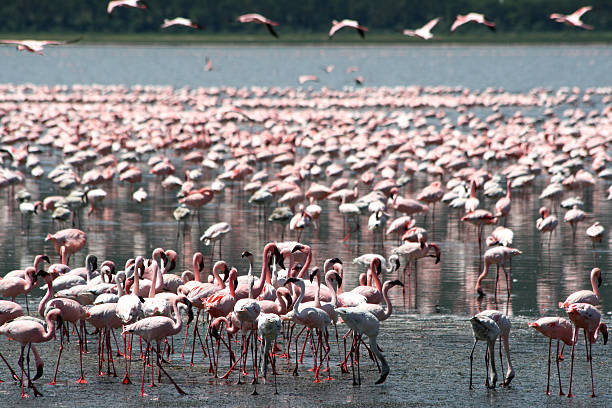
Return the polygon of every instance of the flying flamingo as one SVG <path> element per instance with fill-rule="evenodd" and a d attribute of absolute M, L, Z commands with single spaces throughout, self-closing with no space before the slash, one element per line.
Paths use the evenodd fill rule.
<path fill-rule="evenodd" d="M 0 40 L 0 44 L 9 44 L 16 45 L 17 50 L 22 51 L 26 51 L 44 56 L 43 52 L 44 46 L 51 45 L 64 45 L 79 42 L 80 38 L 74 40 L 68 41 L 62 41 L 44 40 L 40 41 L 36 40 Z"/>
<path fill-rule="evenodd" d="M 164 19 L 164 23 L 162 24 L 161 28 L 167 28 L 173 26 L 183 26 L 201 30 L 203 30 L 205 27 L 189 19 L 181 17 L 177 17 L 173 19 Z"/>
<path fill-rule="evenodd" d="M 511 260 L 514 256 L 522 254 L 520 250 L 513 248 L 502 246 L 496 246 L 498 247 L 493 247 L 487 250 L 484 255 L 484 267 L 482 272 L 479 276 L 476 283 L 475 289 L 480 297 L 484 296 L 484 292 L 482 291 L 481 284 L 488 272 L 488 267 L 493 264 L 497 265 L 497 271 L 495 291 L 495 297 L 497 293 L 497 283 L 499 275 L 499 271 L 500 265 L 504 272 L 506 280 L 508 296 L 510 296 L 510 278 L 509 274 L 505 269 L 503 265 L 505 262 Z"/>
<path fill-rule="evenodd" d="M 411 30 L 407 29 L 403 30 L 403 35 L 411 36 L 415 36 L 420 38 L 424 40 L 428 40 L 434 37 L 431 31 L 439 21 L 439 17 L 431 20 L 423 26 L 415 30 Z"/>
<path fill-rule="evenodd" d="M 572 390 L 573 371 L 574 361 L 574 351 L 578 338 L 578 332 L 581 327 L 584 331 L 585 337 L 585 348 L 588 344 L 587 353 L 587 359 L 590 363 L 592 390 L 591 397 L 595 397 L 592 364 L 592 343 L 596 341 L 599 333 L 603 336 L 604 345 L 607 344 L 608 338 L 607 326 L 601 320 L 601 313 L 592 305 L 585 303 L 575 303 L 568 306 L 566 310 L 570 319 L 574 324 L 573 340 L 571 356 L 570 382 L 568 394 L 568 397 L 573 397 Z"/>
<path fill-rule="evenodd" d="M 141 389 L 141 396 L 145 397 L 144 388 L 144 381 L 147 359 L 151 352 L 152 348 L 151 341 L 157 341 L 156 356 L 156 363 L 160 371 L 164 373 L 175 387 L 178 393 L 183 395 L 186 394 L 178 385 L 166 371 L 161 364 L 160 347 L 160 341 L 168 337 L 178 334 L 182 328 L 182 320 L 178 308 L 179 301 L 188 307 L 188 324 L 193 318 L 193 314 L 190 301 L 185 296 L 181 296 L 174 299 L 172 303 L 174 314 L 174 319 L 166 316 L 154 316 L 145 318 L 131 324 L 125 326 L 122 333 L 124 335 L 128 333 L 132 334 L 135 333 L 147 342 L 146 353 L 143 359 L 143 371 Z"/>
<path fill-rule="evenodd" d="M 330 39 L 334 36 L 335 33 L 341 29 L 346 27 L 356 29 L 359 34 L 362 38 L 365 38 L 365 32 L 368 31 L 368 28 L 360 25 L 356 20 L 345 19 L 341 21 L 333 20 L 332 22 L 332 26 L 328 34 Z"/>
<path fill-rule="evenodd" d="M 470 320 L 474 337 L 474 344 L 470 356 L 470 380 L 469 389 L 473 389 L 472 382 L 472 377 L 473 355 L 477 342 L 481 340 L 487 342 L 487 347 L 485 356 L 486 368 L 486 377 L 485 386 L 488 388 L 495 388 L 497 380 L 497 374 L 495 366 L 494 350 L 495 342 L 500 334 L 500 329 L 496 322 L 491 318 L 485 315 L 475 315 Z M 491 379 L 489 376 L 489 361 L 491 362 L 492 374 Z"/>
<path fill-rule="evenodd" d="M 36 388 L 32 382 L 43 375 L 43 363 L 32 343 L 41 343 L 46 342 L 54 338 L 55 328 L 62 325 L 61 310 L 54 308 L 48 311 L 45 318 L 47 325 L 46 329 L 40 322 L 33 320 L 16 320 L 6 323 L 0 327 L 0 334 L 6 336 L 10 339 L 21 343 L 21 351 L 18 363 L 21 368 L 21 394 L 22 398 L 29 396 L 24 393 L 24 384 L 23 377 L 24 371 L 23 360 L 25 347 L 28 345 L 28 351 L 26 359 L 29 368 L 29 352 L 31 347 L 36 361 L 37 371 L 36 375 L 31 380 L 28 370 L 27 377 L 35 396 L 42 395 Z"/>
<path fill-rule="evenodd" d="M 253 13 L 248 13 L 250 14 L 245 14 L 238 17 L 237 21 L 241 23 L 248 23 L 252 22 L 265 25 L 268 30 L 274 37 L 278 38 L 278 34 L 276 32 L 272 27 L 280 25 L 278 22 L 275 22 L 259 14 Z"/>
<path fill-rule="evenodd" d="M 379 319 L 373 314 L 358 307 L 349 308 L 341 307 L 335 309 L 354 334 L 350 353 L 352 362 L 354 352 L 356 356 L 356 362 L 358 369 L 358 382 L 355 382 L 354 369 L 355 362 L 352 363 L 353 371 L 353 385 L 361 385 L 359 354 L 359 345 L 361 341 L 361 337 L 364 333 L 368 337 L 370 345 L 370 349 L 381 362 L 381 375 L 375 384 L 382 384 L 386 379 L 390 371 L 389 366 L 384 356 L 380 350 L 377 343 L 377 337 L 379 333 L 380 325 Z"/>
<path fill-rule="evenodd" d="M 528 323 L 529 327 L 532 327 L 544 335 L 549 338 L 548 361 L 547 387 L 546 394 L 550 396 L 550 375 L 551 349 L 552 339 L 557 339 L 557 347 L 555 361 L 556 361 L 559 383 L 559 395 L 565 395 L 562 390 L 559 363 L 563 358 L 559 355 L 559 341 L 563 341 L 565 345 L 573 345 L 573 328 L 571 322 L 566 319 L 559 317 L 543 317 L 533 322 Z"/>
<path fill-rule="evenodd" d="M 600 268 L 595 267 L 591 271 L 590 275 L 590 279 L 592 287 L 592 291 L 588 290 L 581 290 L 570 294 L 564 302 L 559 302 L 559 308 L 568 308 L 570 304 L 577 303 L 587 303 L 596 306 L 600 304 L 600 297 L 598 288 L 602 285 L 602 279 L 601 272 Z"/>
<path fill-rule="evenodd" d="M 495 25 L 493 22 L 487 21 L 484 15 L 482 14 L 472 12 L 465 15 L 458 15 L 455 20 L 451 27 L 450 31 L 453 32 L 460 26 L 469 22 L 473 22 L 481 24 L 487 26 L 490 30 L 495 31 Z"/>
<path fill-rule="evenodd" d="M 120 7 L 129 7 L 134 8 L 147 9 L 147 4 L 142 0 L 114 0 L 108 2 L 107 9 L 107 13 L 110 15 L 115 8 Z"/>
<path fill-rule="evenodd" d="M 584 14 L 593 8 L 590 6 L 585 6 L 568 15 L 565 15 L 556 13 L 552 13 L 549 18 L 555 21 L 560 23 L 564 23 L 571 26 L 582 28 L 588 30 L 592 30 L 594 26 L 587 25 L 582 22 L 581 18 Z"/>

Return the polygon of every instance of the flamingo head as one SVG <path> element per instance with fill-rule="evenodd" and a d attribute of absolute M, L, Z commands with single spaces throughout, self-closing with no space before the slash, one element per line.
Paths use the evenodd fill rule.
<path fill-rule="evenodd" d="M 245 258 L 253 257 L 253 255 L 250 251 L 246 250 L 242 252 L 241 257 L 243 258 L 247 257 Z"/>
<path fill-rule="evenodd" d="M 399 258 L 400 257 L 396 254 L 394 254 L 389 257 L 390 264 L 391 262 L 394 267 L 394 270 L 399 270 L 400 266 L 401 266 Z"/>
<path fill-rule="evenodd" d="M 539 213 L 542 218 L 546 218 L 548 216 L 549 212 L 548 208 L 544 206 L 539 209 Z"/>
<path fill-rule="evenodd" d="M 600 322 L 597 328 L 596 334 L 597 333 L 601 333 L 602 337 L 603 337 L 604 345 L 606 345 L 608 341 L 608 333 L 606 324 L 604 322 Z"/>
<path fill-rule="evenodd" d="M 315 277 L 319 274 L 320 270 L 317 266 L 313 267 L 310 274 L 309 275 L 309 279 L 311 283 L 312 283 Z"/>
<path fill-rule="evenodd" d="M 293 253 L 298 252 L 303 252 L 304 248 L 304 246 L 300 244 L 298 244 L 294 246 L 291 252 Z"/>
<path fill-rule="evenodd" d="M 164 261 L 168 263 L 168 265 L 166 268 L 166 272 L 169 272 L 176 268 L 176 264 L 177 254 L 174 250 L 167 250 L 166 252 L 165 250 L 166 261 Z"/>
<path fill-rule="evenodd" d="M 186 297 L 184 296 L 180 296 L 177 301 L 181 302 L 187 306 L 188 312 L 188 320 L 187 324 L 189 325 L 192 321 L 194 317 L 192 306 L 192 302 Z"/>
<path fill-rule="evenodd" d="M 601 269 L 596 267 L 592 269 L 591 274 L 593 276 L 597 279 L 597 286 L 598 288 L 601 287 L 602 282 Z"/>
<path fill-rule="evenodd" d="M 50 264 L 50 258 L 46 255 L 38 255 L 35 259 L 35 266 L 38 266 L 39 263 L 44 261 Z"/>
<path fill-rule="evenodd" d="M 273 248 L 273 252 L 272 256 L 274 257 L 276 261 L 275 262 L 283 269 L 285 269 L 284 262 L 284 258 L 276 245 L 274 245 Z"/>
<path fill-rule="evenodd" d="M 372 261 L 374 269 L 375 270 L 377 275 L 380 275 L 382 272 L 382 267 L 381 262 L 379 258 L 376 258 Z"/>
<path fill-rule="evenodd" d="M 290 283 L 294 283 L 294 284 L 300 281 L 300 279 L 299 278 L 291 277 L 286 280 L 284 285 L 286 286 L 286 285 Z"/>
<path fill-rule="evenodd" d="M 389 282 L 389 286 L 393 287 L 394 286 L 399 286 L 404 287 L 404 284 L 399 280 L 394 280 Z"/>
<path fill-rule="evenodd" d="M 428 245 L 434 249 L 434 253 L 433 257 L 437 258 L 436 259 L 435 264 L 438 264 L 440 261 L 441 256 L 441 252 L 439 247 L 437 244 L 433 243 L 429 243 Z"/>

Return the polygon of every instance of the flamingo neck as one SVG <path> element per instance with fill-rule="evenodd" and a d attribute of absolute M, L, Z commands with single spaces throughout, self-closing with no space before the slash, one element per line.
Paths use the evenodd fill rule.
<path fill-rule="evenodd" d="M 598 289 L 596 276 L 595 274 L 591 274 L 591 279 L 592 289 L 594 293 L 598 300 L 600 297 L 599 291 Z"/>
<path fill-rule="evenodd" d="M 234 273 L 231 273 L 229 277 L 230 281 L 229 283 L 229 287 L 230 295 L 235 298 L 235 290 L 234 281 L 236 277 Z"/>
<path fill-rule="evenodd" d="M 41 300 L 39 304 L 38 311 L 40 316 L 43 317 L 46 315 L 44 313 L 46 304 L 51 297 L 53 296 L 53 291 L 52 282 L 49 278 L 49 280 L 47 280 L 47 292 L 45 295 Z"/>
<path fill-rule="evenodd" d="M 279 315 L 286 314 L 287 308 L 287 304 L 285 299 L 281 292 L 280 293 L 277 289 L 276 294 L 277 298 L 275 302 L 275 307 L 276 311 Z"/>
<path fill-rule="evenodd" d="M 300 290 L 300 293 L 297 299 L 294 304 L 293 310 L 295 315 L 300 318 L 302 317 L 299 311 L 299 307 L 304 297 L 305 291 L 305 286 L 304 281 L 300 279 L 296 284 Z"/>
<path fill-rule="evenodd" d="M 139 267 L 137 264 L 134 269 L 134 282 L 132 288 L 132 294 L 135 294 L 137 297 L 139 294 Z"/>
<path fill-rule="evenodd" d="M 270 271 L 269 266 L 268 255 L 274 243 L 270 243 L 265 246 L 263 254 L 263 259 L 262 270 L 261 275 L 258 282 L 253 288 L 253 294 L 254 298 L 259 297 L 264 288 L 264 284 L 270 280 L 269 275 L 270 277 Z"/>
<path fill-rule="evenodd" d="M 66 256 L 66 248 L 65 246 L 61 246 L 60 248 L 60 252 L 61 262 L 62 264 L 67 265 Z"/>
<path fill-rule="evenodd" d="M 393 309 L 391 301 L 388 295 L 388 292 L 391 287 L 392 286 L 386 285 L 383 288 L 382 294 L 386 307 L 386 309 L 384 313 L 384 318 L 380 320 L 385 320 L 389 318 L 391 316 Z"/>
<path fill-rule="evenodd" d="M 158 281 L 159 266 L 158 265 L 156 261 L 153 261 L 151 267 L 153 270 L 153 274 L 149 292 L 148 297 L 151 298 L 155 297 L 156 291 L 156 285 Z"/>
<path fill-rule="evenodd" d="M 125 295 L 125 279 L 124 279 L 120 282 L 121 281 L 117 281 L 117 291 L 118 297 L 121 297 Z"/>
<path fill-rule="evenodd" d="M 27 273 L 26 271 L 25 278 L 26 284 L 24 287 L 24 291 L 27 293 L 31 291 L 34 288 L 33 279 L 32 273 Z"/>
<path fill-rule="evenodd" d="M 48 312 L 45 320 L 46 320 L 47 325 L 47 331 L 42 335 L 43 339 L 48 340 L 49 340 L 54 337 L 55 334 L 56 324 L 55 318 L 61 314 L 61 311 L 58 309 L 54 309 Z"/>
<path fill-rule="evenodd" d="M 320 272 L 315 276 L 317 283 L 317 284 L 315 292 L 314 301 L 315 307 L 319 308 L 321 307 L 320 298 L 321 281 L 320 276 Z"/>
<path fill-rule="evenodd" d="M 197 282 L 201 282 L 200 278 L 199 259 L 196 257 L 194 257 L 193 264 L 195 280 Z"/>
<path fill-rule="evenodd" d="M 216 282 L 217 286 L 219 286 L 222 288 L 226 287 L 225 286 L 225 283 L 224 283 L 222 278 L 219 275 L 218 269 L 224 264 L 219 263 L 221 264 L 217 264 L 213 267 L 213 271 L 214 278 Z"/>
<path fill-rule="evenodd" d="M 172 306 L 173 304 L 174 318 L 175 316 L 174 322 L 172 325 L 173 330 L 173 334 L 176 334 L 180 332 L 182 327 L 182 321 L 178 307 L 178 301 L 179 301 L 178 297 L 177 297 L 173 299 Z"/>
<path fill-rule="evenodd" d="M 325 282 L 326 286 L 330 289 L 331 295 L 331 303 L 334 307 L 338 306 L 337 289 L 336 285 L 334 285 L 334 284 L 329 276 L 325 276 Z"/>
<path fill-rule="evenodd" d="M 343 282 L 343 269 L 341 266 L 337 267 L 334 264 L 334 269 L 338 272 Z M 343 292 L 342 288 L 342 284 L 338 285 L 337 286 L 337 291 L 336 291 L 338 296 L 342 294 Z"/>
<path fill-rule="evenodd" d="M 382 286 L 380 280 L 376 271 L 372 266 L 371 274 L 372 280 L 376 287 L 379 292 L 382 292 Z"/>
<path fill-rule="evenodd" d="M 307 257 L 303 266 L 299 273 L 298 272 L 297 278 L 298 278 L 302 279 L 309 267 L 312 259 L 312 251 L 310 247 L 306 246 L 308 248 L 308 252 Z"/>

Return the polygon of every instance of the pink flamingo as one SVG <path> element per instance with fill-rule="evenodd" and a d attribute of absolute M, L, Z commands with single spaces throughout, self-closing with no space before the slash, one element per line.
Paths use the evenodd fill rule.
<path fill-rule="evenodd" d="M 603 226 L 597 221 L 586 230 L 586 234 L 590 239 L 592 243 L 594 265 L 596 266 L 596 262 L 595 243 L 602 241 L 603 234 L 605 230 Z"/>
<path fill-rule="evenodd" d="M 359 34 L 363 38 L 365 38 L 365 32 L 368 31 L 368 28 L 360 25 L 356 20 L 345 19 L 341 21 L 333 20 L 332 22 L 332 26 L 328 34 L 330 39 L 334 36 L 335 33 L 341 29 L 346 27 L 355 29 Z"/>
<path fill-rule="evenodd" d="M 532 327 L 544 335 L 549 338 L 548 361 L 547 387 L 546 394 L 550 396 L 550 375 L 551 349 L 552 339 L 557 339 L 557 344 L 556 357 L 555 357 L 557 368 L 559 383 L 559 395 L 565 395 L 562 390 L 559 362 L 563 360 L 559 353 L 559 342 L 562 341 L 568 346 L 574 344 L 573 335 L 573 328 L 571 322 L 566 319 L 559 317 L 543 317 L 533 322 L 528 323 L 529 327 Z"/>
<path fill-rule="evenodd" d="M 34 396 L 42 395 L 36 388 L 32 382 L 43 375 L 43 363 L 36 349 L 31 343 L 42 343 L 51 340 L 54 336 L 56 325 L 60 327 L 62 323 L 61 310 L 54 308 L 48 311 L 45 318 L 47 325 L 46 329 L 40 322 L 33 320 L 16 320 L 6 323 L 0 327 L 0 334 L 6 336 L 10 339 L 17 341 L 21 344 L 21 351 L 18 363 L 21 368 L 21 394 L 22 398 L 29 396 L 24 393 L 24 383 L 23 378 L 24 370 L 23 361 L 25 345 L 29 346 L 26 359 L 29 368 L 29 351 L 31 346 L 36 362 L 37 372 L 34 378 L 30 379 L 29 371 L 27 374 L 28 381 L 34 392 Z"/>
<path fill-rule="evenodd" d="M 510 273 L 506 272 L 503 264 L 507 261 L 511 260 L 514 256 L 522 254 L 520 250 L 513 248 L 502 246 L 497 246 L 487 250 L 484 255 L 484 267 L 482 272 L 479 276 L 476 283 L 475 289 L 480 297 L 484 296 L 481 286 L 481 283 L 487 275 L 488 271 L 488 265 L 497 264 L 497 271 L 495 291 L 495 297 L 497 293 L 497 283 L 499 275 L 499 267 L 501 266 L 506 278 L 508 296 L 510 296 Z"/>
<path fill-rule="evenodd" d="M 453 32 L 460 26 L 469 22 L 473 22 L 487 26 L 490 30 L 495 31 L 495 25 L 493 22 L 487 21 L 483 14 L 471 12 L 466 15 L 458 15 L 455 20 L 451 27 L 450 31 Z"/>
<path fill-rule="evenodd" d="M 48 234 L 45 241 L 50 241 L 61 256 L 61 263 L 68 265 L 69 259 L 71 255 L 77 252 L 84 247 L 87 241 L 87 237 L 86 233 L 78 229 L 70 228 L 72 229 L 65 229 L 58 231 L 54 234 Z"/>
<path fill-rule="evenodd" d="M 506 219 L 511 209 L 511 181 L 509 178 L 507 181 L 507 188 L 506 195 L 498 200 L 495 205 L 495 216 L 499 218 L 499 217 L 503 217 Z"/>
<path fill-rule="evenodd" d="M 47 284 L 47 292 L 40 302 L 38 309 L 39 314 L 44 317 L 49 309 L 55 308 L 61 311 L 63 321 L 72 323 L 75 328 L 78 337 L 80 366 L 80 376 L 76 381 L 80 384 L 86 384 L 87 382 L 84 378 L 82 366 L 82 355 L 85 351 L 84 349 L 85 321 L 88 316 L 88 312 L 76 300 L 65 298 L 55 298 L 51 299 L 53 295 L 52 276 L 44 271 L 40 271 L 36 274 L 43 278 Z M 60 339 L 60 346 L 54 376 L 51 385 L 56 385 L 56 378 L 63 349 L 63 330 Z M 76 328 L 76 322 L 80 322 L 80 329 Z"/>
<path fill-rule="evenodd" d="M 509 386 L 515 375 L 512 364 L 510 355 L 509 340 L 511 326 L 511 322 L 508 316 L 496 310 L 484 310 L 475 316 L 481 317 L 485 316 L 491 318 L 498 326 L 500 330 L 499 336 L 500 340 L 500 361 L 502 358 L 502 341 L 503 343 L 504 353 L 506 354 L 507 362 L 507 372 L 500 386 L 504 387 Z M 503 367 L 503 359 L 501 363 Z"/>
<path fill-rule="evenodd" d="M 37 255 L 35 258 L 33 265 L 34 269 L 37 271 L 41 270 L 40 265 L 43 261 L 49 263 L 50 263 L 50 258 L 46 255 Z M 9 272 L 2 278 L 15 277 L 25 279 L 26 273 L 25 275 L 25 270 L 14 270 Z"/>
<path fill-rule="evenodd" d="M 585 214 L 583 210 L 580 209 L 577 205 L 573 205 L 571 209 L 566 212 L 564 216 L 564 222 L 569 223 L 572 229 L 572 239 L 575 240 L 576 228 L 577 224 L 585 218 Z"/>
<path fill-rule="evenodd" d="M 389 280 L 383 283 L 382 290 L 382 296 L 386 306 L 386 308 L 378 304 L 367 303 L 358 305 L 357 307 L 363 310 L 365 310 L 373 314 L 377 317 L 379 321 L 383 321 L 388 319 L 391 316 L 393 309 L 391 301 L 388 295 L 388 291 L 395 286 L 404 286 L 402 282 L 398 280 Z"/>
<path fill-rule="evenodd" d="M 461 221 L 468 222 L 478 227 L 478 234 L 479 254 L 479 258 L 482 251 L 482 234 L 484 225 L 497 223 L 497 217 L 494 217 L 489 211 L 481 209 L 477 209 L 470 212 L 461 218 Z"/>
<path fill-rule="evenodd" d="M 115 8 L 120 7 L 129 7 L 134 8 L 147 9 L 147 4 L 142 0 L 114 0 L 108 2 L 107 9 L 107 13 L 110 15 Z"/>
<path fill-rule="evenodd" d="M 578 338 L 578 332 L 581 327 L 584 331 L 585 339 L 585 346 L 587 349 L 587 359 L 590 363 L 592 390 L 591 397 L 595 397 L 594 388 L 594 384 L 592 366 L 592 343 L 596 341 L 599 333 L 603 336 L 604 345 L 607 344 L 608 338 L 607 326 L 601 320 L 601 313 L 592 305 L 585 303 L 575 303 L 568 306 L 566 310 L 570 319 L 574 324 L 573 342 L 571 356 L 570 382 L 568 394 L 568 397 L 573 397 L 572 390 L 573 371 L 574 361 L 574 351 Z"/>
<path fill-rule="evenodd" d="M 259 14 L 253 13 L 248 13 L 250 14 L 245 14 L 238 17 L 237 21 L 241 23 L 250 23 L 252 22 L 265 25 L 268 30 L 274 37 L 278 38 L 278 33 L 277 35 L 276 31 L 272 28 L 280 24 L 271 20 Z"/>
<path fill-rule="evenodd" d="M 237 272 L 236 268 L 232 267 L 229 273 L 229 293 L 224 293 L 222 292 L 216 293 L 207 297 L 201 297 L 204 308 L 212 318 L 227 316 L 231 312 L 232 312 L 237 299 L 236 298 L 235 289 L 237 285 Z"/>
<path fill-rule="evenodd" d="M 439 21 L 439 17 L 431 20 L 423 26 L 415 30 L 410 30 L 406 29 L 402 31 L 403 35 L 418 37 L 424 40 L 428 40 L 434 37 L 431 31 Z"/>
<path fill-rule="evenodd" d="M 550 215 L 549 209 L 546 207 L 541 207 L 539 210 L 540 218 L 537 219 L 536 224 L 537 229 L 543 234 L 548 231 L 549 235 L 549 247 L 552 239 L 552 234 L 558 224 L 558 220 L 554 215 Z"/>
<path fill-rule="evenodd" d="M 592 287 L 592 291 L 588 290 L 581 290 L 570 294 L 564 302 L 559 302 L 559 308 L 568 308 L 571 304 L 576 303 L 587 303 L 596 306 L 600 304 L 600 296 L 598 288 L 602 285 L 602 279 L 601 272 L 600 268 L 595 267 L 591 271 L 590 275 L 590 279 Z"/>
<path fill-rule="evenodd" d="M 181 17 L 177 17 L 173 19 L 164 19 L 164 23 L 162 24 L 161 28 L 167 28 L 173 26 L 183 26 L 192 28 L 200 30 L 203 30 L 205 27 L 189 19 Z"/>
<path fill-rule="evenodd" d="M 16 296 L 29 293 L 35 288 L 36 276 L 35 278 L 36 271 L 34 267 L 27 267 L 25 270 L 25 277 L 24 279 L 16 277 L 0 278 L 0 296 L 5 297 L 10 297 L 14 303 Z M 26 299 L 26 308 L 29 313 L 29 307 Z"/>
<path fill-rule="evenodd" d="M 496 341 L 500 334 L 500 329 L 497 323 L 490 317 L 486 315 L 474 315 L 470 320 L 474 337 L 474 344 L 470 356 L 470 378 L 469 389 L 473 389 L 472 382 L 472 378 L 473 356 L 476 345 L 478 341 L 487 341 L 487 347 L 485 357 L 486 368 L 487 372 L 485 384 L 486 388 L 495 388 L 497 380 L 497 374 L 495 366 L 494 350 Z M 491 362 L 492 374 L 491 379 L 489 375 L 489 361 Z"/>
<path fill-rule="evenodd" d="M 594 26 L 587 25 L 582 22 L 581 17 L 588 11 L 592 10 L 592 6 L 585 6 L 568 15 L 565 15 L 557 13 L 552 13 L 549 18 L 555 21 L 560 23 L 564 23 L 571 26 L 582 28 L 588 30 L 592 30 Z"/>
<path fill-rule="evenodd" d="M 141 396 L 145 397 L 144 388 L 144 379 L 147 362 L 152 348 L 151 342 L 155 340 L 157 344 L 156 353 L 156 364 L 160 371 L 164 373 L 175 387 L 178 393 L 183 395 L 186 394 L 178 385 L 166 371 L 161 364 L 160 345 L 160 341 L 168 337 L 178 334 L 182 328 L 182 320 L 178 308 L 179 301 L 188 307 L 188 324 L 193 319 L 193 315 L 191 303 L 186 297 L 181 296 L 174 299 L 172 303 L 174 314 L 174 319 L 166 316 L 154 316 L 145 318 L 124 327 L 122 334 L 136 334 L 146 341 L 147 345 L 145 355 L 143 359 L 143 369 L 141 389 Z M 152 382 L 154 377 L 152 372 Z"/>
<path fill-rule="evenodd" d="M 513 239 L 513 235 L 514 235 L 512 230 L 503 226 L 497 226 L 491 233 L 491 235 L 486 238 L 486 242 L 487 246 L 492 246 L 497 245 L 508 246 L 512 243 Z"/>
<path fill-rule="evenodd" d="M 351 290 L 351 293 L 354 293 L 362 295 L 367 299 L 367 303 L 378 304 L 383 300 L 382 290 L 382 286 L 380 280 L 378 276 L 381 272 L 381 262 L 379 258 L 373 257 L 371 261 L 370 267 L 368 273 L 375 285 L 375 287 L 369 286 L 358 286 Z"/>
<path fill-rule="evenodd" d="M 112 356 L 112 350 L 110 338 L 112 332 L 114 337 L 113 330 L 122 327 L 123 323 L 117 315 L 117 303 L 106 303 L 92 306 L 88 310 L 88 314 L 87 321 L 98 330 L 98 375 L 104 375 L 103 369 L 104 351 L 107 350 L 107 374 L 111 376 L 110 365 L 112 363 L 113 370 L 113 374 L 116 378 L 116 372 Z"/>

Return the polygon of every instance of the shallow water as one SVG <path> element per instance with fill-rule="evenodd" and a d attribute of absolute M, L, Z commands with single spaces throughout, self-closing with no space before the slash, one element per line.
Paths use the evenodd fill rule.
<path fill-rule="evenodd" d="M 259 387 L 260 397 L 250 396 L 252 385 L 233 385 L 214 379 L 207 373 L 208 362 L 197 350 L 195 368 L 174 356 L 170 371 L 190 395 L 179 398 L 168 382 L 150 391 L 146 401 L 156 406 L 183 406 L 225 404 L 254 406 L 369 405 L 409 406 L 492 405 L 611 406 L 612 394 L 606 380 L 611 359 L 609 349 L 598 342 L 594 347 L 594 372 L 599 399 L 588 399 L 590 386 L 582 339 L 577 347 L 575 400 L 544 395 L 546 368 L 546 339 L 525 324 L 543 315 L 564 315 L 556 304 L 574 291 L 591 287 L 588 274 L 593 266 L 591 243 L 587 241 L 583 231 L 597 219 L 609 228 L 612 201 L 605 201 L 607 183 L 602 181 L 582 194 L 588 218 L 580 224 L 576 241 L 572 242 L 570 227 L 561 222 L 549 245 L 540 246 L 541 238 L 535 224 L 542 201 L 536 197 L 547 182 L 542 174 L 525 191 L 513 195 L 512 210 L 506 225 L 514 231 L 514 246 L 524 252 L 512 262 L 512 295 L 507 300 L 503 283 L 496 303 L 493 296 L 494 270 L 483 285 L 489 296 L 479 302 L 473 288 L 480 268 L 475 228 L 460 221 L 461 213 L 438 204 L 428 240 L 440 243 L 443 261 L 436 265 L 431 258 L 420 262 L 418 272 L 410 277 L 399 276 L 406 284 L 405 296 L 398 288 L 390 291 L 396 312 L 382 327 L 379 342 L 392 367 L 385 385 L 373 386 L 377 374 L 371 360 L 362 359 L 363 386 L 351 387 L 351 375 L 341 375 L 335 365 L 332 369 L 333 382 L 312 385 L 312 373 L 302 369 L 296 379 L 283 370 L 278 378 L 280 395 L 274 397 L 270 383 Z M 50 49 L 46 58 L 19 54 L 12 49 L 0 48 L 0 82 L 166 84 L 177 86 L 262 85 L 294 86 L 298 74 L 319 72 L 322 65 L 336 64 L 336 70 L 318 84 L 338 88 L 353 82 L 343 69 L 357 64 L 368 85 L 464 85 L 478 90 L 490 85 L 523 92 L 535 86 L 609 86 L 610 46 L 524 47 L 462 47 L 298 48 L 100 47 L 78 46 Z M 234 230 L 223 242 L 223 257 L 245 274 L 247 265 L 239 256 L 245 248 L 258 254 L 268 240 L 280 240 L 280 228 L 262 221 L 237 182 L 201 211 L 201 228 L 193 218 L 186 235 L 177 239 L 177 226 L 171 214 L 176 205 L 175 192 L 163 190 L 153 176 L 145 174 L 142 186 L 149 191 L 151 199 L 142 206 L 131 201 L 132 187 L 115 182 L 104 186 L 108 193 L 101 213 L 87 216 L 84 210 L 79 226 L 89 234 L 86 248 L 71 259 L 71 266 L 82 265 L 87 253 L 95 253 L 99 259 L 112 259 L 120 265 L 136 254 L 148 255 L 157 246 L 179 251 L 178 272 L 190 267 L 192 253 L 199 250 L 210 257 L 210 248 L 200 243 L 199 236 L 210 223 L 230 221 Z M 139 404 L 137 386 L 123 386 L 118 379 L 96 378 L 94 352 L 85 356 L 87 386 L 76 385 L 78 362 L 74 343 L 64 351 L 57 388 L 42 384 L 51 379 L 57 342 L 40 347 L 47 368 L 40 382 L 45 401 L 60 406 L 100 405 L 112 394 L 116 405 Z M 477 347 L 474 391 L 468 391 L 469 353 L 473 340 L 467 317 L 488 307 L 508 312 L 513 322 L 511 341 L 516 376 L 510 389 L 484 390 L 483 345 Z M 360 269 L 350 261 L 364 252 L 390 252 L 396 240 L 385 240 L 383 250 L 367 227 L 367 216 L 361 216 L 361 230 L 344 242 L 343 220 L 334 203 L 324 202 L 319 231 L 307 230 L 301 240 L 312 246 L 317 264 L 330 255 L 344 260 L 346 288 L 356 286 Z M 27 234 L 23 229 L 15 203 L 2 193 L 0 201 L 0 274 L 30 265 L 35 255 L 44 252 L 58 258 L 52 247 L 44 242 L 45 235 L 58 229 L 47 213 L 33 218 Z M 611 266 L 609 234 L 596 247 L 597 263 L 605 274 L 601 292 L 606 322 L 610 321 L 612 288 L 607 272 Z M 37 198 L 56 193 L 56 188 L 45 178 L 27 181 L 25 187 Z M 432 180 L 419 174 L 401 192 L 411 197 Z M 16 387 L 9 380 L 0 386 L 0 390 L 11 406 L 20 400 Z M 14 366 L 19 346 L 1 337 L 2 352 Z M 60 156 L 48 152 L 42 157 L 46 171 L 56 164 Z M 204 55 L 210 55 L 218 69 L 206 74 L 202 70 Z M 32 310 L 45 292 L 36 289 L 30 297 Z M 181 175 L 182 163 L 170 150 L 169 155 Z M 140 365 L 134 360 L 134 381 L 140 380 Z M 603 108 L 597 99 L 593 106 L 581 106 L 585 111 Z M 569 357 L 562 364 L 562 375 L 568 377 Z M 480 207 L 491 208 L 496 200 L 485 199 Z M 432 220 L 418 216 L 418 225 L 430 225 Z M 538 118 L 540 108 L 522 110 Z M 332 344 L 332 362 L 338 363 L 338 352 Z M 476 112 L 483 117 L 492 112 L 480 107 Z M 208 184 L 213 175 L 207 173 L 202 184 Z M 89 349 L 95 352 L 95 341 L 90 338 Z M 8 376 L 3 366 L 0 377 L 6 381 Z M 517 109 L 503 108 L 507 116 Z M 29 399 L 24 406 L 39 403 Z M 262 265 L 256 256 L 256 270 Z M 553 392 L 557 390 L 553 374 Z"/>

